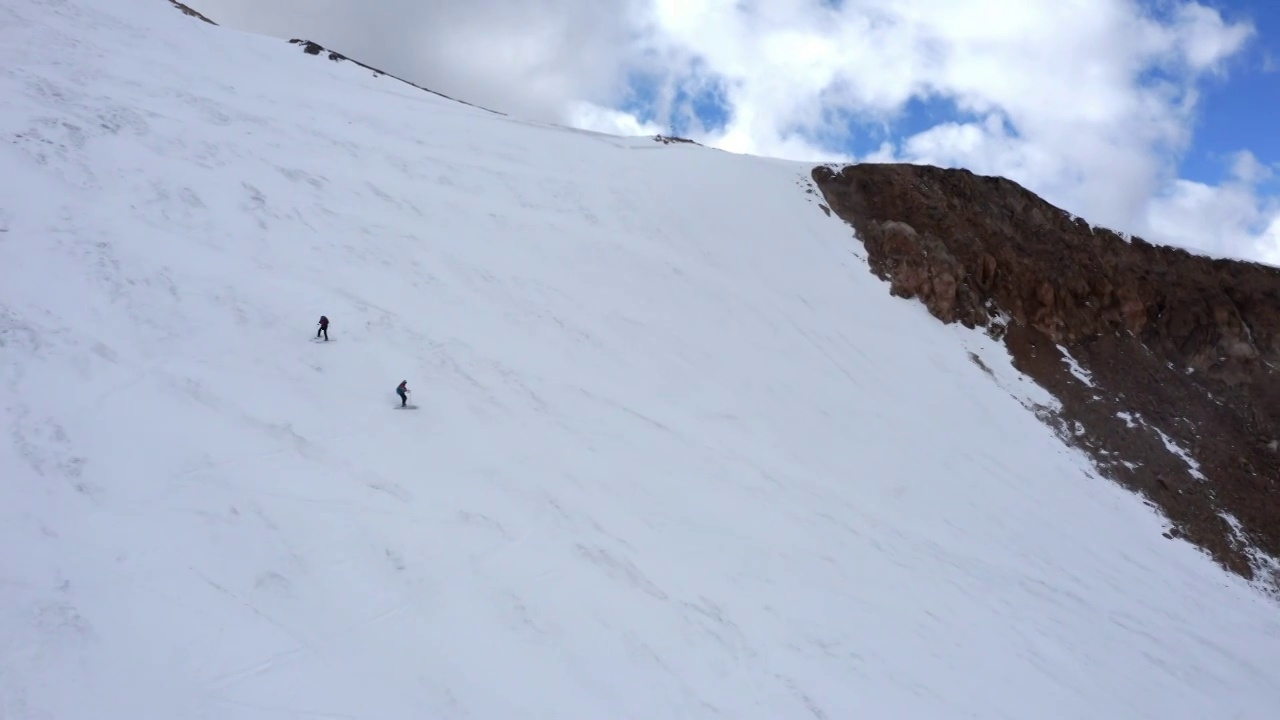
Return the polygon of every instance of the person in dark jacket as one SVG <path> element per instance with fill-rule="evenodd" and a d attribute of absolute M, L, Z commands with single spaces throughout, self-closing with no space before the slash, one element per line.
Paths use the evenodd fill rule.
<path fill-rule="evenodd" d="M 329 340 L 327 332 L 327 329 L 329 322 L 328 318 L 322 315 L 318 323 L 319 327 L 316 337 L 318 339 L 323 335 L 325 341 Z"/>
<path fill-rule="evenodd" d="M 401 407 L 407 407 L 407 395 L 408 391 L 407 386 L 407 379 L 398 385 L 395 392 L 400 396 L 402 403 Z"/>

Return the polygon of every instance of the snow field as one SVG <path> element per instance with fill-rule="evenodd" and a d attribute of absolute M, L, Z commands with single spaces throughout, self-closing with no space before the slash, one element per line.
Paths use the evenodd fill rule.
<path fill-rule="evenodd" d="M 849 227 L 817 210 L 804 166 L 524 123 L 441 99 L 346 63 L 329 63 L 281 42 L 200 24 L 153 0 L 8 0 L 0 19 L 0 321 L 0 377 L 6 441 L 0 447 L 0 718 L 625 718 L 984 717 L 1269 718 L 1280 701 L 1280 628 L 1275 607 L 1187 545 L 1160 537 L 1161 520 L 1136 498 L 1098 478 L 1025 407 L 1052 400 L 1014 372 L 999 346 L 976 333 L 937 324 L 917 303 L 892 298 L 858 258 Z M 392 412 L 399 380 L 408 379 L 418 411 Z M 332 319 L 329 344 L 310 341 L 321 313 Z"/>

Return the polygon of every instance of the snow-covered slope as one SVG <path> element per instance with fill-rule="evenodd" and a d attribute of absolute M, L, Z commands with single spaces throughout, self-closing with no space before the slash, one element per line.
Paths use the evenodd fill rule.
<path fill-rule="evenodd" d="M 159 0 L 6 0 L 0 7 L 0 339 L 0 716 L 7 720 L 131 718 L 851 718 L 855 717 L 1270 718 L 1280 704 L 1280 619 L 1275 606 L 1185 544 L 1160 537 L 1161 519 L 1137 499 L 1093 475 L 1024 405 L 1045 401 L 982 336 L 934 322 L 917 303 L 892 299 L 866 270 L 847 226 L 817 210 L 803 166 L 520 123 L 438 98 L 349 64 L 320 61 L 285 43 L 194 22 Z M 418 411 L 395 411 L 394 385 L 408 379 Z M 309 339 L 321 313 L 333 319 L 329 344 Z"/>

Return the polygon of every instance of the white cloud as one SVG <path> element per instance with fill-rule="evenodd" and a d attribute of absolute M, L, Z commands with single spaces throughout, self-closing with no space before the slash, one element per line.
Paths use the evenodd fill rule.
<path fill-rule="evenodd" d="M 571 104 L 567 117 L 568 123 L 575 128 L 619 136 L 650 136 L 664 133 L 664 129 L 656 123 L 639 121 L 634 114 L 599 106 L 592 103 L 579 101 Z"/>
<path fill-rule="evenodd" d="M 1270 178 L 1273 174 L 1272 169 L 1261 162 L 1251 151 L 1239 151 L 1231 159 L 1232 177 L 1238 181 L 1252 185 L 1255 185 Z"/>
<path fill-rule="evenodd" d="M 585 100 L 611 104 L 620 98 L 626 54 L 630 51 L 635 20 L 630 0 L 499 0 L 469 3 L 462 0 L 191 0 L 187 3 L 219 23 L 284 38 L 303 37 L 391 73 L 479 105 L 543 121 L 563 121 L 572 103 Z"/>
<path fill-rule="evenodd" d="M 1247 254 L 1247 256 L 1268 264 L 1280 267 L 1280 212 L 1273 212 L 1270 221 L 1259 235 L 1255 248 L 1255 252 Z"/>
<path fill-rule="evenodd" d="M 1250 27 L 1242 25 L 1229 26 L 1215 9 L 1196 3 L 1188 3 L 1177 6 L 1176 15 L 1177 19 L 1174 34 L 1179 44 L 1179 50 L 1192 67 L 1198 70 L 1219 70 L 1223 59 L 1235 53 L 1249 36 Z"/>
<path fill-rule="evenodd" d="M 433 0 L 191 0 L 197 8 L 233 25 L 284 36 L 302 35 L 453 96 L 503 111 L 610 132 L 635 135 L 677 124 L 696 140 L 727 150 L 811 161 L 846 160 L 850 125 L 872 159 L 929 162 L 1007 176 L 1088 220 L 1164 242 L 1250 257 L 1279 252 L 1273 202 L 1259 195 L 1261 179 L 1244 170 L 1218 186 L 1179 179 L 1176 163 L 1191 143 L 1200 81 L 1221 74 L 1254 33 L 1250 25 L 1230 22 L 1210 6 L 1187 0 L 1153 0 L 1145 6 L 1132 0 L 650 0 Z M 713 92 L 728 110 L 723 125 L 702 126 L 689 97 Z M 653 96 L 647 123 L 626 111 L 630 80 L 640 75 Z M 922 125 L 905 114 L 913 100 L 960 110 Z"/>
<path fill-rule="evenodd" d="M 1186 180 L 1175 180 L 1150 203 L 1147 221 L 1155 235 L 1173 244 L 1216 256 L 1257 260 L 1280 266 L 1280 202 L 1260 199 L 1257 186 L 1271 176 L 1272 170 L 1260 163 L 1252 153 L 1240 152 L 1232 160 L 1232 177 L 1218 187 Z"/>

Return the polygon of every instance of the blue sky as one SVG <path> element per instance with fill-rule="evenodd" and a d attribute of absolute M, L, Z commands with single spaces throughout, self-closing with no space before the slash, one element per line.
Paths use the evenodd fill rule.
<path fill-rule="evenodd" d="M 1227 17 L 1247 19 L 1256 27 L 1256 34 L 1242 53 L 1227 64 L 1228 76 L 1219 80 L 1212 79 L 1204 82 L 1194 147 L 1183 162 L 1182 169 L 1187 178 L 1216 183 L 1224 178 L 1225 170 L 1223 158 L 1242 148 L 1250 149 L 1263 162 L 1274 165 L 1280 162 L 1280 2 L 1261 0 L 1235 0 L 1217 5 Z M 1267 185 L 1278 190 L 1274 180 Z"/>

